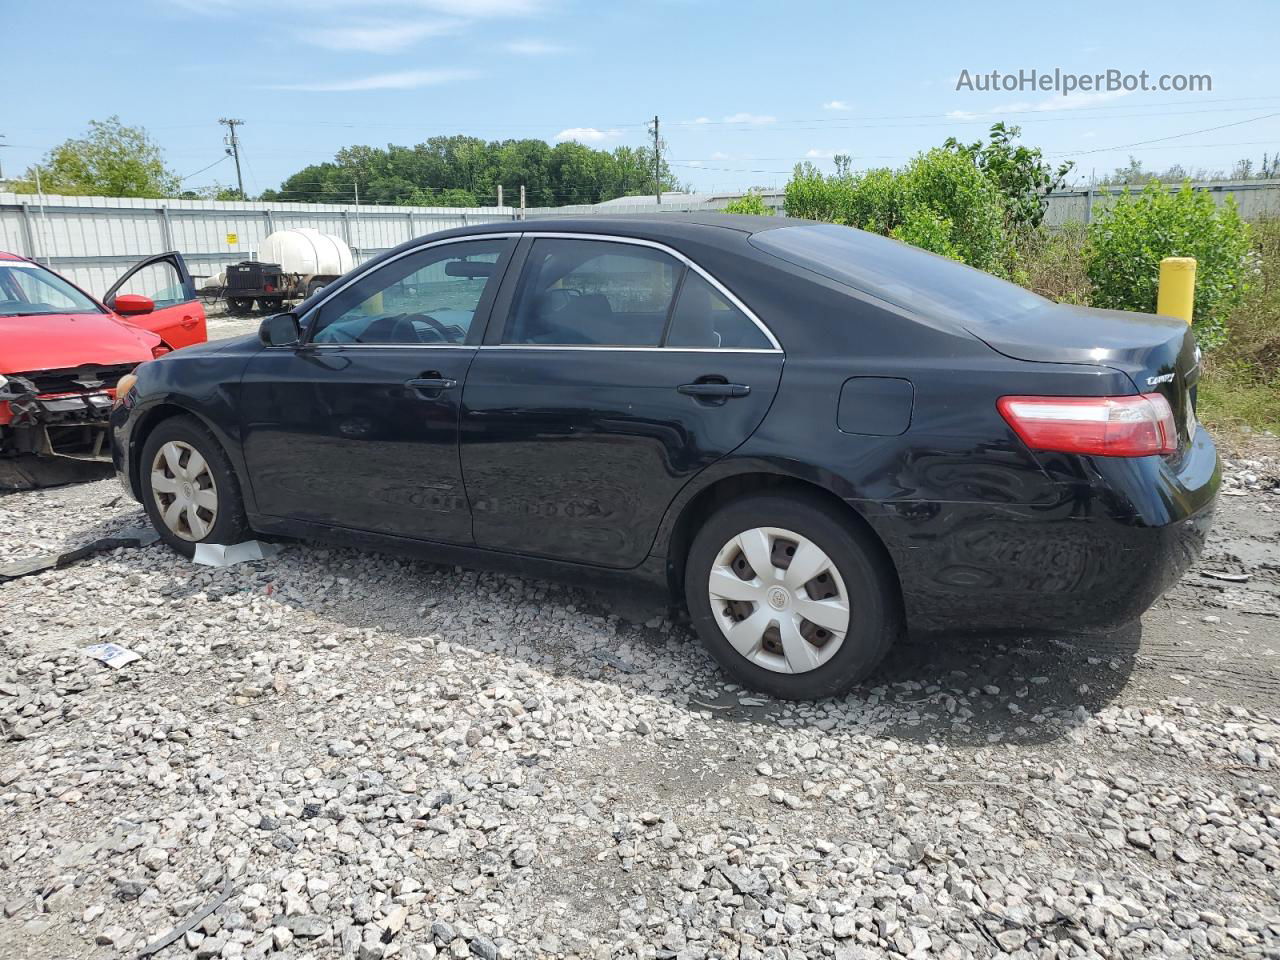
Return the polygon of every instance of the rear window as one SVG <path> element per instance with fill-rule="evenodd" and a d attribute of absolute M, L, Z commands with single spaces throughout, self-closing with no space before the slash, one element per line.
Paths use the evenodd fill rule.
<path fill-rule="evenodd" d="M 749 240 L 754 246 L 781 259 L 911 311 L 928 316 L 943 317 L 964 325 L 981 320 L 997 324 L 1016 320 L 1051 304 L 1048 300 L 1011 283 L 965 265 L 874 234 L 838 225 L 819 224 L 773 229 L 754 234 Z"/>

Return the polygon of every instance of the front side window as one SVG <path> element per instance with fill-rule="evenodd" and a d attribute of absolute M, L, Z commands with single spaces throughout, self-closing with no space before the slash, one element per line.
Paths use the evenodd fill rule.
<path fill-rule="evenodd" d="M 57 275 L 34 264 L 21 261 L 0 261 L 0 316 L 78 313 L 100 313 L 100 308 L 81 292 Z"/>
<path fill-rule="evenodd" d="M 675 290 L 683 265 L 665 252 L 643 246 L 609 241 L 544 238 L 533 242 L 503 342 L 510 344 L 634 346 L 658 346 L 662 340 Z"/>
<path fill-rule="evenodd" d="M 184 282 L 174 263 L 169 260 L 160 260 L 142 267 L 129 275 L 122 285 L 119 294 L 131 294 L 145 296 L 152 300 L 157 308 L 173 306 L 189 300 Z"/>
<path fill-rule="evenodd" d="M 507 238 L 452 243 L 426 249 L 387 263 L 346 287 L 320 307 L 311 336 L 312 343 L 329 344 L 439 345 L 467 343 L 477 311 L 500 279 L 498 267 L 512 243 Z"/>

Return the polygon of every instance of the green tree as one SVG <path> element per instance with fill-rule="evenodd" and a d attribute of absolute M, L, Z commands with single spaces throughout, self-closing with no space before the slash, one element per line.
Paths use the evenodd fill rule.
<path fill-rule="evenodd" d="M 1062 186 L 1074 165 L 1071 161 L 1054 166 L 1044 161 L 1041 150 L 1016 143 L 1022 129 L 998 122 L 990 128 L 990 141 L 979 140 L 969 144 L 962 144 L 953 137 L 945 140 L 944 149 L 952 150 L 970 159 L 992 182 L 1002 195 L 1006 209 L 1006 218 L 1011 228 L 1021 230 L 1037 227 L 1042 223 L 1046 207 L 1046 195 Z"/>
<path fill-rule="evenodd" d="M 538 139 L 490 141 L 463 135 L 431 137 L 412 147 L 388 144 L 385 148 L 361 145 L 344 148 L 329 162 L 310 165 L 287 178 L 278 190 L 264 191 L 262 199 L 304 202 L 351 203 L 358 187 L 360 201 L 381 204 L 439 203 L 441 197 L 459 203 L 468 195 L 476 205 L 496 204 L 498 185 L 504 187 L 504 202 L 514 203 L 523 184 L 529 206 L 588 204 L 629 194 L 647 194 L 655 191 L 653 153 L 646 148 L 619 147 L 612 151 L 596 150 L 574 141 L 551 146 Z M 663 190 L 678 189 L 679 185 L 664 161 L 658 170 Z"/>
<path fill-rule="evenodd" d="M 1250 228 L 1241 218 L 1232 197 L 1220 208 L 1209 193 L 1192 189 L 1188 180 L 1175 192 L 1155 180 L 1137 194 L 1126 191 L 1088 227 L 1085 255 L 1087 274 L 1094 287 L 1093 306 L 1152 313 L 1156 308 L 1160 260 L 1170 256 L 1194 257 L 1197 261 L 1194 320 L 1199 338 L 1207 346 L 1214 346 L 1224 338 L 1227 313 L 1242 300 L 1250 277 Z"/>
<path fill-rule="evenodd" d="M 118 197 L 167 197 L 176 195 L 180 186 L 179 178 L 165 166 L 161 149 L 149 137 L 144 128 L 123 125 L 115 115 L 103 121 L 90 121 L 88 133 L 82 138 L 68 140 L 49 151 L 42 162 L 28 169 L 24 180 L 13 182 L 14 191 L 21 193 L 35 193 L 37 169 L 41 188 L 48 193 L 71 195 L 96 195 Z"/>
<path fill-rule="evenodd" d="M 1004 233 L 1004 204 L 993 182 L 965 154 L 942 147 L 919 154 L 900 170 L 880 168 L 858 173 L 849 172 L 847 167 L 827 177 L 810 164 L 799 164 L 786 188 L 784 205 L 787 215 L 849 225 L 898 239 L 1000 275 L 1008 273 L 1009 245 Z"/>
<path fill-rule="evenodd" d="M 723 209 L 724 213 L 766 216 L 772 215 L 773 210 L 767 206 L 760 194 L 753 190 L 727 203 Z"/>

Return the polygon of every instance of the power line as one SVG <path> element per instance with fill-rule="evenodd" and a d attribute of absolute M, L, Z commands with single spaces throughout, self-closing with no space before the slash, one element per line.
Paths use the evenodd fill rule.
<path fill-rule="evenodd" d="M 1125 144 L 1087 150 L 1070 151 L 1061 155 L 1066 156 L 1075 156 L 1126 149 L 1150 144 L 1159 143 L 1187 136 L 1229 128 L 1256 122 L 1280 116 L 1280 111 L 1247 119 L 1182 133 Z"/>
<path fill-rule="evenodd" d="M 226 161 L 228 158 L 225 154 L 217 160 L 207 166 L 200 169 L 189 175 L 179 178 L 179 182 L 184 182 Z"/>

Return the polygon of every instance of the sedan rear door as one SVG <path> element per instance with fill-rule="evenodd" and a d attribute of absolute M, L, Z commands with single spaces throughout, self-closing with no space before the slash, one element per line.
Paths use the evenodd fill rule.
<path fill-rule="evenodd" d="M 784 357 L 774 338 L 733 295 L 674 251 L 647 241 L 571 236 L 532 236 L 521 243 L 523 266 L 518 283 L 503 292 L 484 344 L 468 372 L 463 397 L 461 460 L 477 546 L 616 568 L 635 567 L 647 557 L 663 514 L 682 487 L 701 470 L 741 445 L 761 422 L 776 392 Z"/>
<path fill-rule="evenodd" d="M 141 261 L 128 270 L 106 293 L 102 301 L 109 309 L 116 310 L 116 297 L 123 294 L 141 295 L 153 301 L 156 308 L 148 314 L 123 315 L 128 322 L 157 334 L 173 349 L 205 342 L 207 338 L 205 310 L 197 296 L 194 282 L 180 253 L 171 251 Z"/>

